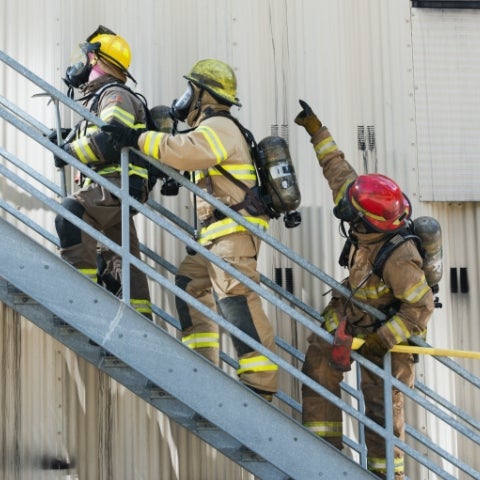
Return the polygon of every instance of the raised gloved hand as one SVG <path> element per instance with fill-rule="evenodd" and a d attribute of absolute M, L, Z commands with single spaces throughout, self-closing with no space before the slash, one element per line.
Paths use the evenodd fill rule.
<path fill-rule="evenodd" d="M 123 125 L 115 124 L 108 124 L 101 127 L 101 130 L 109 135 L 111 141 L 115 148 L 119 150 L 124 147 L 131 147 L 138 148 L 138 140 L 141 134 L 147 130 L 143 129 L 134 129 L 127 127 Z"/>
<path fill-rule="evenodd" d="M 366 335 L 365 342 L 361 348 L 360 353 L 364 356 L 368 358 L 374 358 L 381 359 L 387 353 L 389 349 L 383 342 L 377 332 Z"/>
<path fill-rule="evenodd" d="M 299 125 L 304 127 L 309 135 L 312 136 L 322 127 L 322 123 L 314 113 L 309 105 L 303 100 L 299 100 L 302 110 L 298 114 L 295 119 L 295 123 Z"/>
<path fill-rule="evenodd" d="M 344 317 L 340 322 L 335 332 L 329 364 L 333 368 L 343 372 L 351 371 L 351 351 L 353 340 L 353 336 L 346 332 L 347 323 Z"/>

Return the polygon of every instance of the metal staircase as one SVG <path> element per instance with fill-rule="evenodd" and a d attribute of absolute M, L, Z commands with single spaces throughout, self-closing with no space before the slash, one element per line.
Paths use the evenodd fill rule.
<path fill-rule="evenodd" d="M 442 458 L 442 463 L 437 463 L 392 435 L 391 421 L 382 428 L 364 416 L 360 390 L 342 383 L 343 392 L 352 398 L 357 408 L 336 397 L 304 375 L 278 354 L 270 351 L 177 287 L 162 272 L 175 273 L 175 267 L 144 244 L 140 249 L 150 262 L 144 262 L 129 254 L 128 231 L 122 235 L 123 245 L 117 245 L 63 208 L 57 199 L 66 193 L 64 179 L 59 183 L 44 177 L 30 165 L 0 146 L 0 175 L 39 201 L 55 214 L 60 214 L 112 250 L 122 255 L 123 298 L 119 299 L 87 279 L 53 252 L 59 241 L 48 229 L 20 211 L 0 195 L 0 208 L 5 219 L 0 219 L 0 300 L 88 361 L 250 472 L 262 479 L 351 478 L 360 479 L 375 478 L 366 468 L 366 453 L 362 438 L 365 425 L 382 435 L 390 447 L 400 446 L 410 458 L 441 478 L 454 479 L 451 469 L 456 469 L 469 478 L 479 478 L 480 473 L 455 455 L 444 450 L 410 425 L 406 428 L 409 436 Z M 220 327 L 268 357 L 293 379 L 306 384 L 342 408 L 346 414 L 359 423 L 356 438 L 344 437 L 345 444 L 358 453 L 360 461 L 355 462 L 308 431 L 298 422 L 186 347 L 166 330 L 144 318 L 129 306 L 129 279 L 130 263 L 145 272 L 150 281 L 178 296 L 217 322 Z M 51 130 L 4 97 L 0 97 L 0 116 L 9 124 L 111 191 L 122 200 L 122 215 L 126 221 L 131 206 L 148 220 L 248 285 L 268 302 L 297 322 L 326 339 L 331 339 L 319 326 L 320 313 L 263 275 L 259 286 L 192 240 L 192 228 L 154 200 L 143 205 L 128 196 L 128 189 L 119 189 L 51 143 L 45 136 Z M 388 392 L 394 385 L 420 407 L 433 414 L 474 443 L 480 445 L 480 423 L 417 382 L 417 389 L 412 391 L 388 375 L 390 358 L 386 356 L 385 372 L 353 352 L 353 358 L 382 377 Z M 265 242 L 310 274 L 344 295 L 350 294 L 342 285 L 269 235 L 252 226 L 239 215 L 201 190 L 171 168 L 160 168 L 196 195 L 206 199 L 218 209 L 259 236 Z M 98 126 L 101 121 L 75 102 L 0 51 L 0 60 L 13 71 L 26 78 L 54 99 Z M 439 360 L 479 390 L 480 380 L 447 358 Z M 304 354 L 281 338 L 277 338 L 277 346 L 299 362 Z M 154 314 L 178 329 L 178 321 L 160 307 L 154 304 Z M 300 404 L 283 392 L 278 392 L 278 400 L 298 411 Z M 379 318 L 384 318 L 382 313 L 367 306 L 362 307 Z M 122 165 L 127 166 L 130 151 L 122 151 Z M 236 361 L 223 353 L 222 360 L 235 367 Z M 393 479 L 393 457 L 386 475 Z M 123 185 L 129 185 L 126 172 L 122 178 Z"/>
<path fill-rule="evenodd" d="M 370 474 L 327 445 L 320 449 L 318 440 L 301 426 L 182 344 L 163 329 L 148 321 L 120 300 L 86 279 L 73 268 L 4 221 L 0 220 L 0 251 L 9 253 L 0 257 L 0 299 L 5 303 L 104 372 L 249 471 L 263 479 L 312 478 L 326 475 L 330 478 L 337 478 L 339 465 L 333 465 L 332 458 L 338 457 L 342 475 L 351 475 L 355 478 L 372 478 Z M 90 338 L 102 348 L 88 343 Z"/>

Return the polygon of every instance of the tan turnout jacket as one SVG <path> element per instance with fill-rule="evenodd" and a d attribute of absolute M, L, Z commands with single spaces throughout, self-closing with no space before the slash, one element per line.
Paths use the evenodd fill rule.
<path fill-rule="evenodd" d="M 354 298 L 381 310 L 399 300 L 400 306 L 396 314 L 392 316 L 377 330 L 384 343 L 390 347 L 406 340 L 412 335 L 418 335 L 424 333 L 433 309 L 433 294 L 426 281 L 422 266 L 422 259 L 414 243 L 410 240 L 405 242 L 393 252 L 384 265 L 383 279 L 371 273 L 372 265 L 379 250 L 389 236 L 382 233 L 355 233 L 358 239 L 357 246 L 353 245 L 350 251 L 348 264 L 349 276 L 345 282 L 354 294 Z M 314 146 L 319 163 L 332 191 L 335 204 L 341 199 L 346 188 L 358 176 L 350 164 L 346 161 L 327 128 L 323 127 L 311 140 Z M 346 315 L 354 336 L 363 336 L 372 331 L 375 319 L 349 301 L 346 307 Z M 332 301 L 324 313 L 327 330 L 332 331 L 336 328 L 345 308 L 346 299 L 335 293 Z"/>

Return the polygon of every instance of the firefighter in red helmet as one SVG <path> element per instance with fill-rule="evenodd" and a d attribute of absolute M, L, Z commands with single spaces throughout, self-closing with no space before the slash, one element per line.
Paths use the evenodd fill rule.
<path fill-rule="evenodd" d="M 348 225 L 348 248 L 343 251 L 341 262 L 348 270 L 348 276 L 343 283 L 351 292 L 351 297 L 386 313 L 386 321 L 380 321 L 358 307 L 355 303 L 335 292 L 322 314 L 324 321 L 323 328 L 338 339 L 353 336 L 366 340 L 360 352 L 365 358 L 383 367 L 383 357 L 393 345 L 406 343 L 410 336 L 424 334 L 434 307 L 432 290 L 427 283 L 422 267 L 422 259 L 414 242 L 408 239 L 395 249 L 384 264 L 382 278 L 372 272 L 372 265 L 382 246 L 396 233 L 407 226 L 411 216 L 411 203 L 392 179 L 379 174 L 358 175 L 338 148 L 330 133 L 305 102 L 300 101 L 302 109 L 294 120 L 297 124 L 304 127 L 310 136 L 317 158 L 333 194 L 335 216 Z M 350 370 L 350 352 L 324 340 L 314 333 L 309 338 L 303 372 L 340 398 L 340 384 L 346 371 Z M 336 447 L 342 450 L 342 410 L 303 384 L 302 390 L 303 422 L 305 426 Z M 366 415 L 380 425 L 384 426 L 383 383 L 368 369 L 361 367 L 361 387 L 364 395 Z M 381 478 L 386 478 L 386 461 L 385 440 L 367 427 L 368 468 Z M 412 388 L 414 381 L 414 359 L 412 355 L 391 353 L 392 375 Z M 405 436 L 403 394 L 394 388 L 392 392 L 394 434 L 403 440 Z M 395 446 L 394 453 L 395 480 L 404 479 L 404 453 Z"/>

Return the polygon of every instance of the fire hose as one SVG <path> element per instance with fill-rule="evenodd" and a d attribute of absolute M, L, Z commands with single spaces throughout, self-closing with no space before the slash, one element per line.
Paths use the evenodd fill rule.
<path fill-rule="evenodd" d="M 423 347 L 411 345 L 395 345 L 389 350 L 392 352 L 399 353 L 420 354 L 438 356 L 458 357 L 467 358 L 480 359 L 480 352 L 462 350 L 428 347 Z M 358 350 L 363 344 L 365 340 L 355 337 L 353 339 L 352 350 Z"/>

